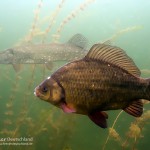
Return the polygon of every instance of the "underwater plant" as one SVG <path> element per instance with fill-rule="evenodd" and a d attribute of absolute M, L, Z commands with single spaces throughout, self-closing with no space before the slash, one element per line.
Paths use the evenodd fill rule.
<path fill-rule="evenodd" d="M 86 0 L 81 4 L 74 10 L 66 17 L 64 18 L 62 22 L 61 22 L 59 27 L 58 28 L 56 32 L 56 34 L 52 35 L 55 39 L 54 40 L 54 41 L 58 41 L 60 37 L 60 35 L 64 27 L 67 23 L 73 19 L 82 11 L 84 11 L 84 10 L 90 3 L 96 1 L 94 0 Z"/>
<path fill-rule="evenodd" d="M 139 140 L 139 139 L 143 137 L 142 132 L 146 123 L 147 123 L 149 119 L 150 121 L 150 112 L 149 110 L 145 111 L 141 117 L 137 118 L 132 122 L 130 124 L 129 128 L 125 134 L 124 132 L 124 136 L 122 136 L 116 131 L 115 126 L 117 122 L 119 119 L 119 118 L 123 112 L 123 110 L 119 112 L 116 118 L 113 123 L 112 127 L 109 128 L 109 132 L 105 142 L 102 149 L 105 150 L 106 148 L 106 146 L 110 138 L 117 142 L 120 146 L 121 148 L 122 146 L 122 150 L 128 149 L 129 147 L 133 149 L 133 150 L 137 149 L 136 145 L 138 144 Z"/>
<path fill-rule="evenodd" d="M 61 0 L 60 2 L 54 11 L 54 14 L 53 12 L 52 17 L 48 26 L 46 30 L 45 29 L 45 33 L 42 40 L 42 43 L 46 43 L 45 42 L 47 35 L 50 31 L 52 27 L 53 26 L 56 19 L 56 18 L 60 12 L 63 7 L 63 5 L 65 1 L 66 0 Z M 52 35 L 56 37 L 58 36 Z"/>
<path fill-rule="evenodd" d="M 39 18 L 40 11 L 43 3 L 43 0 L 40 0 L 37 7 L 34 12 L 34 20 L 32 26 L 30 30 L 29 36 L 27 40 L 27 42 L 31 42 L 33 38 L 35 35 L 35 30 L 37 27 L 37 25 Z"/>
<path fill-rule="evenodd" d="M 105 131 L 99 129 L 95 126 L 86 129 L 87 124 L 83 124 L 82 129 L 86 131 L 87 135 L 84 135 L 84 139 L 80 138 L 79 134 L 77 138 L 77 133 L 81 132 L 77 125 L 77 118 L 74 116 L 67 116 L 55 108 L 54 108 L 49 105 L 39 101 L 37 101 L 33 94 L 33 90 L 37 84 L 51 74 L 58 66 L 57 66 L 51 71 L 47 71 L 44 64 L 38 65 L 25 65 L 23 70 L 16 74 L 9 65 L 0 65 L 0 70 L 1 76 L 0 80 L 1 88 L 0 100 L 1 104 L 0 117 L 1 117 L 0 128 L 0 137 L 4 137 L 17 138 L 22 137 L 33 138 L 33 144 L 26 148 L 30 150 L 38 149 L 42 149 L 44 145 L 44 149 L 61 150 L 74 150 L 74 146 L 77 140 L 80 142 L 81 146 L 79 150 L 81 149 L 84 143 L 87 138 L 89 145 L 85 148 L 90 149 L 91 141 L 96 139 L 91 139 L 89 132 L 96 128 L 96 131 L 102 133 L 102 138 L 99 134 L 97 141 L 102 145 L 104 142 L 103 150 L 109 148 L 109 145 L 113 140 L 116 145 L 113 147 L 117 146 L 121 149 L 138 149 L 138 144 L 143 136 L 144 129 L 146 131 L 148 121 L 150 120 L 150 111 L 145 110 L 143 116 L 130 122 L 127 120 L 128 127 L 125 132 L 120 132 L 118 125 L 122 115 L 123 115 L 122 111 L 117 114 L 114 118 L 114 121 L 112 125 L 109 129 Z M 44 18 L 40 18 L 40 14 L 42 11 L 42 7 L 45 1 L 39 0 L 38 4 L 35 10 L 34 17 L 31 28 L 28 33 L 23 40 L 23 44 L 34 42 L 44 43 L 50 41 L 48 35 L 49 33 L 52 38 L 52 42 L 59 42 L 63 30 L 69 22 L 76 18 L 90 5 L 95 1 L 93 0 L 85 0 L 70 11 L 67 16 L 63 16 L 61 19 L 58 27 L 54 27 L 57 18 L 65 8 L 65 4 L 70 3 L 69 1 L 65 0 L 60 0 L 58 4 L 54 9 L 52 13 L 46 21 L 48 25 L 44 28 L 40 29 L 40 24 Z M 121 29 L 107 39 L 114 42 L 115 41 L 127 33 L 141 29 L 141 26 L 133 26 Z M 1 150 L 9 149 L 8 150 L 16 149 L 17 148 L 10 145 L 6 147 L 0 146 Z M 141 71 L 148 76 L 150 73 L 149 68 L 146 68 Z M 18 146 L 17 149 L 27 149 L 22 146 Z M 107 134 L 106 141 L 102 140 Z M 54 28 L 55 31 L 51 30 Z"/>
<path fill-rule="evenodd" d="M 107 39 L 103 40 L 102 43 L 106 41 L 111 41 L 112 42 L 116 41 L 116 39 L 120 37 L 120 36 L 125 34 L 126 33 L 133 31 L 141 30 L 142 28 L 142 26 L 130 26 L 132 27 L 128 27 L 123 29 L 118 30 L 117 32 Z"/>

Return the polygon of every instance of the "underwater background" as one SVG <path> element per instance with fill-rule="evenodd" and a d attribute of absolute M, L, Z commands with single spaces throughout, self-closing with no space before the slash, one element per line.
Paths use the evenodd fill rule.
<path fill-rule="evenodd" d="M 145 150 L 149 149 L 150 121 L 150 105 L 145 102 L 143 115 L 139 118 L 135 118 L 120 110 L 108 111 L 109 118 L 108 121 L 108 129 L 102 129 L 90 121 L 88 117 L 80 115 L 71 114 L 65 114 L 59 109 L 45 102 L 40 100 L 33 95 L 34 88 L 52 73 L 67 62 L 56 62 L 51 71 L 46 69 L 44 65 L 32 64 L 29 65 L 25 64 L 20 72 L 15 72 L 11 64 L 0 64 L 0 150 L 23 150 L 21 149 L 38 150 L 42 149 L 49 150 L 121 150 Z M 108 40 L 114 45 L 120 47 L 125 50 L 128 55 L 133 59 L 136 65 L 140 68 L 142 77 L 150 77 L 150 40 L 150 0 L 143 1 L 139 0 L 66 0 L 25 0 L 6 0 L 0 2 L 0 51 L 19 45 L 24 45 L 28 43 L 36 44 L 39 43 L 64 43 L 68 41 L 70 37 L 78 33 L 83 34 L 89 41 L 88 49 L 95 43 L 103 42 Z M 32 145 L 3 145 L 4 137 L 7 143 L 29 143 Z"/>

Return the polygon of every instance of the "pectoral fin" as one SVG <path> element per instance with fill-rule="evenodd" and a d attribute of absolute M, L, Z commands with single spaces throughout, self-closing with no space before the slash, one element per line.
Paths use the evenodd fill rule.
<path fill-rule="evenodd" d="M 88 115 L 91 120 L 97 125 L 103 128 L 107 128 L 107 120 L 105 119 L 108 119 L 108 115 L 104 112 L 100 112 L 102 111 L 98 112 L 95 112 Z"/>
<path fill-rule="evenodd" d="M 65 103 L 61 103 L 61 105 L 60 106 L 65 113 L 75 113 L 77 111 L 75 109 L 71 104 L 69 105 Z"/>
<path fill-rule="evenodd" d="M 143 104 L 141 100 L 137 101 L 134 102 L 126 108 L 125 107 L 124 111 L 131 115 L 135 117 L 140 117 L 142 115 L 143 111 Z"/>

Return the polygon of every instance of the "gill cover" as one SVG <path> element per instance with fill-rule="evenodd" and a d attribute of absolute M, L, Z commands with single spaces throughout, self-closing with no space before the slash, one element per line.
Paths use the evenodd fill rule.
<path fill-rule="evenodd" d="M 58 101 L 63 99 L 64 97 L 64 92 L 62 86 L 57 82 L 51 78 L 52 79 L 50 79 L 52 83 L 52 87 L 50 92 L 51 94 L 52 100 L 54 101 Z"/>
<path fill-rule="evenodd" d="M 49 78 L 46 80 L 44 81 L 47 82 L 47 85 L 50 91 L 49 90 L 50 94 L 48 101 L 53 104 L 56 105 L 61 101 L 63 100 L 65 96 L 63 88 L 59 83 L 60 82 L 55 81 L 54 79 L 50 77 L 51 78 Z"/>

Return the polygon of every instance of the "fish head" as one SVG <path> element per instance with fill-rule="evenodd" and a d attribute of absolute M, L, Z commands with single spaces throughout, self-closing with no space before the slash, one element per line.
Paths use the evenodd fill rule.
<path fill-rule="evenodd" d="M 59 105 L 63 99 L 64 97 L 64 93 L 62 88 L 59 84 L 59 83 L 55 81 L 55 80 L 50 77 L 49 77 L 45 80 L 39 85 L 35 88 L 34 95 L 41 99 L 42 100 L 49 102 L 54 105 L 59 106 Z"/>
<path fill-rule="evenodd" d="M 14 53 L 13 49 L 7 49 L 7 50 L 0 52 L 0 63 L 3 64 L 7 64 L 12 63 L 14 57 Z"/>

